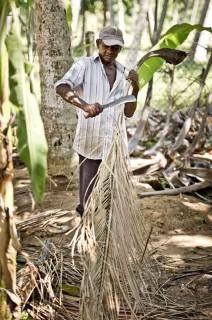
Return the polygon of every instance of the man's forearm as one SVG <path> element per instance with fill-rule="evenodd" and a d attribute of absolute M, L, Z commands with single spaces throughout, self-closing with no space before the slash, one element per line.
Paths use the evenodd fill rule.
<path fill-rule="evenodd" d="M 56 87 L 56 92 L 66 101 L 83 110 L 85 118 L 95 117 L 96 116 L 102 112 L 103 110 L 99 103 L 89 104 L 87 103 L 77 95 L 76 94 L 67 84 L 61 84 Z"/>
<path fill-rule="evenodd" d="M 136 109 L 137 105 L 137 101 L 135 102 L 129 102 L 125 104 L 124 113 L 126 117 L 132 117 Z M 137 98 L 138 93 L 139 89 L 133 89 L 132 94 L 133 95 Z"/>
<path fill-rule="evenodd" d="M 56 92 L 66 101 L 81 109 L 84 109 L 84 107 L 86 104 L 86 102 L 78 96 L 76 94 L 69 86 L 65 84 L 61 84 L 56 87 Z"/>

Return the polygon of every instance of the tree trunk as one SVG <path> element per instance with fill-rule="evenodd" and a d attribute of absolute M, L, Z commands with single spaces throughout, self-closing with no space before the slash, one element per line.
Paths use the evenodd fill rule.
<path fill-rule="evenodd" d="M 128 69 L 130 69 L 136 65 L 137 58 L 139 49 L 140 49 L 140 45 L 143 32 L 146 26 L 147 20 L 147 13 L 149 2 L 145 0 L 140 0 L 139 3 L 139 10 L 136 21 L 134 30 L 133 31 L 134 36 L 130 46 L 130 49 L 127 56 L 125 65 L 129 66 L 128 67 Z"/>
<path fill-rule="evenodd" d="M 203 63 L 207 61 L 207 55 L 210 45 L 212 38 L 211 33 L 206 31 L 202 31 L 199 36 L 199 38 L 196 49 L 194 57 L 194 60 L 198 62 Z M 212 1 L 211 1 L 206 14 L 203 25 L 208 27 L 212 27 L 212 22 L 211 18 L 212 14 Z"/>
<path fill-rule="evenodd" d="M 69 104 L 65 102 L 55 93 L 54 84 L 69 68 L 72 62 L 70 50 L 71 46 L 66 20 L 64 0 L 36 0 L 35 10 L 36 26 L 35 24 L 36 34 L 37 48 L 40 64 L 41 94 L 41 109 L 45 130 L 49 148 L 48 163 L 49 174 L 56 175 L 63 174 L 67 176 L 71 175 L 71 162 L 73 153 L 72 146 L 76 123 L 75 109 Z"/>
<path fill-rule="evenodd" d="M 79 0 L 71 0 L 72 16 L 72 30 L 73 34 L 77 32 L 78 23 L 80 14 L 81 6 L 81 2 L 83 1 Z M 53 3 L 55 2 L 54 0 Z"/>
<path fill-rule="evenodd" d="M 193 0 L 192 13 L 191 12 L 190 24 L 194 24 L 198 22 L 196 21 L 198 12 L 199 4 L 200 0 Z"/>
<path fill-rule="evenodd" d="M 104 0 L 102 1 L 103 5 L 103 26 L 106 26 L 107 20 L 107 9 L 108 11 L 107 6 L 107 0 Z"/>
<path fill-rule="evenodd" d="M 163 27 L 164 22 L 167 12 L 168 4 L 169 0 L 164 0 L 160 17 L 159 22 L 157 17 L 155 17 L 155 26 L 153 35 L 152 44 L 155 45 L 158 41 L 160 37 Z M 155 14 L 157 15 L 158 11 L 157 9 Z"/>
<path fill-rule="evenodd" d="M 198 23 L 202 25 L 203 24 L 209 7 L 210 1 L 211 0 L 204 0 L 204 4 L 201 11 L 200 16 Z M 197 49 L 198 42 L 200 37 L 200 32 L 197 31 L 195 35 L 191 51 L 192 51 L 193 54 L 193 58 L 194 57 L 196 49 Z"/>
<path fill-rule="evenodd" d="M 125 21 L 124 17 L 125 19 L 124 5 L 122 0 L 118 0 L 118 25 L 121 30 L 122 30 L 124 37 L 126 33 L 125 26 Z"/>
<path fill-rule="evenodd" d="M 114 26 L 115 24 L 115 16 L 113 6 L 113 0 L 107 0 L 107 6 L 109 10 L 109 11 L 110 18 L 109 19 L 110 25 Z"/>
<path fill-rule="evenodd" d="M 95 35 L 93 31 L 87 31 L 85 35 L 85 39 L 86 55 L 88 56 L 92 56 L 94 52 L 95 48 Z"/>

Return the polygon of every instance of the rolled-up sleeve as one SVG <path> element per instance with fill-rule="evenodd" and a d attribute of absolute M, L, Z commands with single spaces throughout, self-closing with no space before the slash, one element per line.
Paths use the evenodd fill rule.
<path fill-rule="evenodd" d="M 83 83 L 84 76 L 85 72 L 85 63 L 83 59 L 80 59 L 71 66 L 71 67 L 65 74 L 62 78 L 55 83 L 55 89 L 58 85 L 65 84 L 66 84 L 70 86 L 70 88 L 74 90 Z"/>

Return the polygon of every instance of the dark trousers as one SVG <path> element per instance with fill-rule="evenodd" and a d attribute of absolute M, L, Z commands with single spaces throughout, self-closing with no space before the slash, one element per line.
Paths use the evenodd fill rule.
<path fill-rule="evenodd" d="M 80 181 L 79 192 L 80 204 L 77 206 L 76 211 L 82 215 L 83 215 L 84 210 L 84 206 L 87 200 L 93 189 L 94 184 L 96 179 L 95 178 L 97 174 L 97 172 L 102 160 L 100 160 L 88 159 L 79 154 L 79 162 L 80 166 L 79 173 L 79 183 Z"/>

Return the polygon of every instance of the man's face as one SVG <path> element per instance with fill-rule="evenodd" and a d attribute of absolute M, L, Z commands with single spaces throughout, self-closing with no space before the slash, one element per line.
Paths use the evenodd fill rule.
<path fill-rule="evenodd" d="M 112 63 L 116 58 L 121 50 L 121 46 L 118 45 L 108 46 L 105 44 L 104 43 L 102 40 L 98 39 L 97 42 L 97 46 L 99 50 L 99 54 L 104 62 L 108 64 Z"/>

